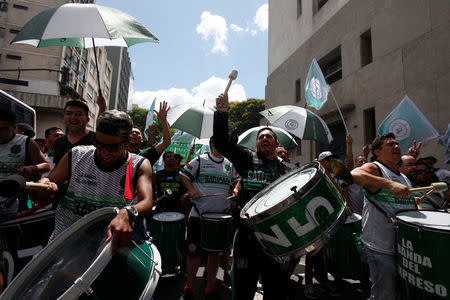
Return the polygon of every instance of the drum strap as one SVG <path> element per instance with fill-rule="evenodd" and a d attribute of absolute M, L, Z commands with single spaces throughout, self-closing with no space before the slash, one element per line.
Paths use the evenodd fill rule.
<path fill-rule="evenodd" d="M 388 216 L 388 215 L 379 205 L 379 204 L 374 201 L 370 199 L 368 198 L 370 197 L 365 197 L 370 203 L 384 215 L 387 219 L 392 221 L 393 222 L 392 218 Z"/>

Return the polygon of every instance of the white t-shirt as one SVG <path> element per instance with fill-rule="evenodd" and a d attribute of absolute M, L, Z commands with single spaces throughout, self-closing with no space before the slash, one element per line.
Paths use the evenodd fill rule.
<path fill-rule="evenodd" d="M 207 197 L 202 197 L 193 201 L 194 204 L 198 209 L 201 214 L 209 212 L 225 212 L 229 210 L 230 204 L 227 198 L 230 194 L 230 185 L 240 179 L 231 162 L 225 158 L 218 158 L 209 153 L 206 154 L 203 154 L 191 161 L 181 170 L 180 174 L 193 181 L 195 190 L 201 195 L 206 195 L 218 193 L 224 193 L 224 195 Z M 199 216 L 195 208 L 191 209 L 190 216 L 199 217 Z"/>

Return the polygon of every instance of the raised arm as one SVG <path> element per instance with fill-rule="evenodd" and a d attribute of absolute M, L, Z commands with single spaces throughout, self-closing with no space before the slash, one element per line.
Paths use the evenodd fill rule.
<path fill-rule="evenodd" d="M 167 102 L 163 101 L 160 105 L 159 111 L 154 110 L 157 114 L 159 119 L 160 119 L 162 128 L 163 141 L 155 146 L 155 148 L 160 155 L 171 143 L 170 130 L 169 125 L 167 121 L 167 114 L 170 109 Z"/>

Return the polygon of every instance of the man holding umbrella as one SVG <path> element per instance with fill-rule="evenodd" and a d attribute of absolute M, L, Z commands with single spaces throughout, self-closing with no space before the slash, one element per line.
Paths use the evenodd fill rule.
<path fill-rule="evenodd" d="M 237 203 L 238 208 L 242 208 L 253 196 L 282 175 L 290 171 L 289 167 L 279 158 L 275 154 L 275 150 L 279 145 L 276 134 L 269 128 L 263 128 L 258 132 L 256 144 L 256 152 L 242 147 L 236 144 L 238 138 L 229 136 L 228 125 L 229 111 L 228 98 L 227 94 L 221 94 L 216 100 L 217 110 L 214 114 L 213 136 L 217 150 L 233 164 L 241 178 L 241 183 Z M 288 281 L 295 265 L 297 264 L 298 260 L 285 264 L 279 264 L 264 253 L 253 232 L 244 223 L 239 223 L 233 247 L 233 278 L 232 287 L 236 299 L 253 299 L 255 293 L 259 275 L 261 274 L 265 299 L 287 299 Z"/>

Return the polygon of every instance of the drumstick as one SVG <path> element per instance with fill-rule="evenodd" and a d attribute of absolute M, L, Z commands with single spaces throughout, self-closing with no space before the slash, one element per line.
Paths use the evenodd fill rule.
<path fill-rule="evenodd" d="M 26 181 L 26 186 L 25 188 L 29 190 L 34 190 L 47 189 L 48 187 L 48 185 L 43 183 L 27 182 Z"/>
<path fill-rule="evenodd" d="M 232 81 L 236 79 L 238 74 L 238 71 L 236 70 L 232 70 L 229 75 L 229 80 L 225 89 L 224 94 L 227 94 L 230 87 L 232 83 Z"/>
<path fill-rule="evenodd" d="M 430 183 L 432 184 L 430 186 L 414 188 L 412 188 L 408 189 L 412 192 L 428 191 L 431 190 L 434 192 L 443 192 L 448 190 L 448 187 L 446 183 L 444 182 L 438 182 L 434 183 Z"/>
<path fill-rule="evenodd" d="M 153 206 L 155 206 L 158 202 L 167 197 L 167 196 L 172 194 L 172 191 L 169 189 L 167 189 L 162 196 L 158 197 L 153 203 Z"/>
<path fill-rule="evenodd" d="M 17 172 L 19 171 L 18 168 L 15 167 L 7 163 L 0 160 L 0 164 L 1 164 Z"/>
<path fill-rule="evenodd" d="M 431 197 L 430 194 L 434 192 L 433 191 L 429 191 L 429 192 L 425 194 L 421 197 L 418 199 L 421 200 L 426 197 L 429 200 L 435 205 L 440 208 L 443 209 L 444 207 Z"/>
<path fill-rule="evenodd" d="M 200 195 L 199 198 L 205 197 L 209 197 L 216 196 L 226 195 L 226 193 L 214 193 L 212 194 Z"/>

